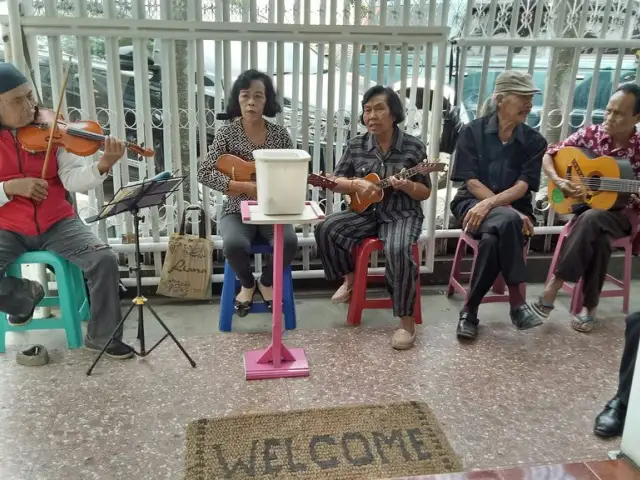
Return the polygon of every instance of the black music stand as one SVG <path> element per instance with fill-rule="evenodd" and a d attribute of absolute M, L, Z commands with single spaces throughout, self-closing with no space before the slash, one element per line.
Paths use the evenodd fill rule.
<path fill-rule="evenodd" d="M 140 209 L 160 205 L 165 201 L 167 196 L 174 192 L 185 178 L 171 176 L 167 178 L 155 178 L 141 182 L 143 183 L 123 187 L 115 194 L 113 200 L 106 205 L 99 214 L 86 219 L 87 224 L 123 213 L 130 212 L 133 216 L 135 240 L 135 267 L 130 267 L 130 271 L 136 273 L 136 296 L 127 312 L 119 323 L 96 359 L 88 370 L 86 375 L 91 375 L 92 371 L 112 341 L 122 342 L 115 339 L 115 336 L 133 310 L 134 306 L 138 306 L 138 338 L 140 342 L 140 352 L 133 350 L 138 357 L 146 357 L 163 341 L 169 336 L 179 348 L 190 363 L 195 368 L 196 364 L 170 330 L 150 305 L 147 300 L 142 294 L 140 256 L 139 223 L 145 218 L 139 213 Z M 145 350 L 144 323 L 144 309 L 145 305 L 167 333 L 149 350 Z"/>

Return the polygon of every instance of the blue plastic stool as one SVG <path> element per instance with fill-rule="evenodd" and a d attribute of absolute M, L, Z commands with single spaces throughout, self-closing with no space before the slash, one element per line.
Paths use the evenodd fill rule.
<path fill-rule="evenodd" d="M 240 286 L 240 282 L 226 260 L 225 260 L 219 319 L 219 330 L 225 332 L 230 332 L 232 329 L 232 321 L 235 310 L 234 305 L 237 291 Z M 292 274 L 290 266 L 286 266 L 283 270 L 283 312 L 285 329 L 292 330 L 296 328 L 296 320 L 295 299 L 293 289 L 293 285 Z M 251 250 L 251 254 L 272 254 L 272 247 L 265 244 L 253 244 Z M 253 302 L 250 312 L 255 313 L 269 313 L 270 311 L 265 302 Z"/>
<path fill-rule="evenodd" d="M 67 344 L 70 349 L 79 348 L 83 345 L 81 322 L 89 318 L 89 304 L 85 289 L 82 271 L 77 267 L 61 257 L 51 252 L 43 251 L 37 251 L 24 253 L 7 269 L 6 275 L 17 277 L 22 277 L 21 270 L 21 264 L 48 264 L 53 268 L 58 288 L 58 296 L 47 296 L 39 303 L 37 307 L 60 307 L 60 316 L 41 319 L 33 319 L 24 326 L 12 326 L 7 322 L 6 313 L 0 311 L 0 353 L 5 353 L 5 332 L 14 331 L 42 330 L 51 329 L 64 329 L 67 337 Z"/>

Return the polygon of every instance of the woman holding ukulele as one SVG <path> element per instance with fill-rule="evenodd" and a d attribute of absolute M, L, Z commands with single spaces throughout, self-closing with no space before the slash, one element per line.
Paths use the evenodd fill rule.
<path fill-rule="evenodd" d="M 273 225 L 244 225 L 241 216 L 241 201 L 257 199 L 256 183 L 235 181 L 217 169 L 218 160 L 222 154 L 231 154 L 247 161 L 254 161 L 253 151 L 259 149 L 293 149 L 292 141 L 285 127 L 266 121 L 263 117 L 275 117 L 281 110 L 272 81 L 267 75 L 256 70 L 249 70 L 242 73 L 234 83 L 229 96 L 226 110 L 232 122 L 218 130 L 206 158 L 198 168 L 198 181 L 204 185 L 227 195 L 219 222 L 219 231 L 223 240 L 223 252 L 229 264 L 239 279 L 241 287 L 235 301 L 235 311 L 242 318 L 249 313 L 254 295 L 258 290 L 268 307 L 272 308 L 272 257 L 267 263 L 257 283 L 254 278 L 250 263 L 251 245 L 258 237 L 273 246 Z M 296 253 L 298 245 L 297 237 L 291 225 L 286 225 L 284 232 L 284 265 L 289 265 Z"/>

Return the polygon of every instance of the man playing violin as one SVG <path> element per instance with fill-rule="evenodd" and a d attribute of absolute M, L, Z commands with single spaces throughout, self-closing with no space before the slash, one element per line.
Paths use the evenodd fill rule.
<path fill-rule="evenodd" d="M 101 185 L 112 167 L 125 153 L 124 142 L 106 137 L 103 153 L 99 161 L 87 166 L 84 160 L 59 148 L 53 147 L 44 178 L 41 178 L 45 157 L 45 152 L 31 153 L 23 150 L 16 137 L 17 130 L 32 123 L 37 113 L 37 103 L 25 76 L 12 64 L 0 62 L 0 273 L 0 310 L 6 312 L 8 322 L 16 327 L 26 325 L 32 318 L 35 308 L 45 295 L 42 285 L 34 281 L 12 277 L 4 277 L 4 272 L 23 252 L 41 250 L 54 252 L 82 269 L 87 280 L 92 308 L 84 347 L 100 352 L 122 318 L 119 295 L 119 275 L 117 257 L 109 247 L 91 233 L 84 223 L 78 218 L 66 197 L 68 192 L 85 192 Z M 130 346 L 114 340 L 104 352 L 113 358 L 130 358 L 134 354 Z M 122 331 L 115 338 L 122 339 Z"/>
<path fill-rule="evenodd" d="M 431 183 L 427 175 L 418 174 L 410 179 L 391 178 L 403 169 L 413 167 L 426 158 L 425 146 L 421 140 L 403 132 L 397 125 L 405 119 L 404 109 L 398 95 L 388 87 L 374 86 L 363 95 L 361 122 L 367 127 L 368 133 L 351 139 L 334 172 L 336 184 L 335 192 L 366 196 L 379 191 L 378 186 L 362 178 L 370 173 L 375 173 L 381 178 L 390 178 L 392 191 L 385 194 L 381 202 L 374 204 L 362 213 L 349 209 L 328 215 L 325 220 L 316 227 L 315 234 L 319 254 L 328 280 L 343 279 L 343 283 L 331 299 L 336 303 L 349 302 L 354 281 L 352 251 L 361 241 L 369 237 L 379 237 L 384 243 L 387 288 L 392 296 L 394 316 L 400 317 L 400 327 L 392 338 L 392 347 L 398 349 L 412 348 L 415 338 L 415 320 L 413 314 L 416 295 L 416 285 L 418 266 L 412 256 L 412 247 L 417 242 L 422 230 L 423 214 L 421 202 L 430 196 Z"/>
<path fill-rule="evenodd" d="M 577 331 L 588 332 L 593 329 L 597 307 L 606 276 L 608 264 L 612 251 L 611 240 L 622 238 L 631 234 L 638 222 L 638 196 L 634 195 L 628 206 L 617 210 L 601 210 L 585 208 L 576 212 L 572 228 L 566 239 L 553 275 L 545 286 L 543 293 L 532 306 L 539 316 L 546 318 L 553 310 L 556 297 L 564 282 L 577 282 L 583 277 L 583 311 L 573 319 L 571 325 Z M 640 120 L 640 86 L 632 83 L 621 84 L 608 103 L 603 124 L 593 125 L 582 128 L 562 142 L 549 148 L 543 160 L 544 171 L 565 195 L 580 198 L 583 194 L 576 185 L 561 177 L 565 172 L 556 172 L 553 157 L 561 148 L 570 146 L 587 149 L 597 156 L 609 156 L 628 159 L 638 180 L 640 180 L 640 133 L 636 127 Z"/>

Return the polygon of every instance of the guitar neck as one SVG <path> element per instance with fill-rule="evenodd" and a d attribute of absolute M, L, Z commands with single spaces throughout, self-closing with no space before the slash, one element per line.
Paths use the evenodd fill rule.
<path fill-rule="evenodd" d="M 409 169 L 403 171 L 397 174 L 392 176 L 398 179 L 406 179 L 411 177 L 419 173 L 422 167 L 420 164 Z M 376 185 L 382 189 L 384 189 L 390 186 L 390 177 L 379 181 Z"/>
<path fill-rule="evenodd" d="M 600 177 L 597 181 L 597 186 L 595 186 L 594 190 L 601 191 L 605 191 L 621 193 L 638 193 L 640 190 L 640 180 L 624 179 L 605 177 Z M 587 187 L 591 186 L 592 179 L 587 179 L 585 183 Z"/>

